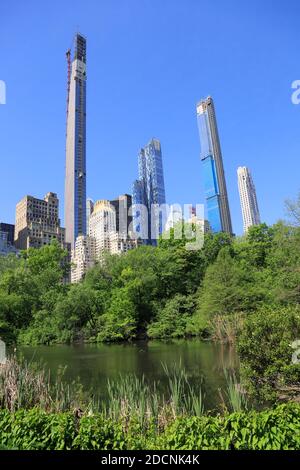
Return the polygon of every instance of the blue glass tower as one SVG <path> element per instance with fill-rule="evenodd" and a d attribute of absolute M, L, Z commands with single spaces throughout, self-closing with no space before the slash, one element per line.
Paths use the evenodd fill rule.
<path fill-rule="evenodd" d="M 137 235 L 142 234 L 141 238 L 148 244 L 156 245 L 156 241 L 159 235 L 163 232 L 164 228 L 165 219 L 163 206 L 166 202 L 161 146 L 160 141 L 156 139 L 152 139 L 145 147 L 140 150 L 138 161 L 138 166 L 139 178 L 133 183 L 133 215 L 134 229 Z M 137 205 L 142 205 L 146 208 L 147 214 L 143 214 L 134 207 Z"/>
<path fill-rule="evenodd" d="M 197 118 L 200 138 L 201 150 L 201 160 L 203 165 L 204 183 L 204 189 L 207 211 L 207 215 L 211 228 L 213 232 L 226 232 L 232 234 L 232 227 L 227 192 L 223 163 L 219 139 L 214 106 L 212 98 L 208 97 L 197 104 Z"/>
<path fill-rule="evenodd" d="M 65 215 L 66 241 L 70 243 L 73 249 L 77 236 L 86 234 L 86 40 L 81 34 L 76 34 L 75 39 L 73 59 L 71 63 L 70 55 L 70 51 L 67 52 L 68 66 L 67 120 L 66 149 L 65 201 Z"/>

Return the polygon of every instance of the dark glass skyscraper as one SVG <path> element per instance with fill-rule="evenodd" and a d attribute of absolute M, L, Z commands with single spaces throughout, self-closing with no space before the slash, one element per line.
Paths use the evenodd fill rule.
<path fill-rule="evenodd" d="M 12 245 L 14 244 L 14 239 L 15 225 L 11 224 L 5 223 L 0 222 L 0 232 L 5 232 L 7 235 L 7 242 Z"/>
<path fill-rule="evenodd" d="M 133 195 L 132 199 L 133 205 L 133 211 L 134 229 L 137 235 L 142 234 L 141 238 L 147 243 L 155 245 L 157 237 L 163 232 L 165 222 L 164 207 L 160 207 L 166 203 L 161 146 L 160 141 L 156 139 L 152 139 L 145 147 L 140 150 L 138 161 L 139 178 L 133 183 Z M 142 205 L 146 208 L 147 214 L 142 214 L 134 208 L 136 204 Z"/>
<path fill-rule="evenodd" d="M 110 200 L 110 204 L 115 208 L 116 218 L 116 230 L 120 236 L 126 237 L 131 230 L 132 220 L 132 196 L 128 194 L 124 194 L 113 200 Z"/>
<path fill-rule="evenodd" d="M 81 34 L 76 34 L 75 39 L 73 59 L 71 63 L 70 51 L 67 52 L 68 64 L 68 83 L 67 108 L 66 159 L 65 194 L 65 215 L 66 241 L 71 243 L 73 249 L 77 235 L 86 235 L 86 40 Z"/>
<path fill-rule="evenodd" d="M 232 234 L 232 227 L 227 192 L 223 163 L 218 133 L 214 106 L 212 98 L 208 97 L 197 104 L 197 118 L 200 138 L 201 150 L 201 159 L 203 164 L 204 180 L 204 188 L 207 210 L 207 216 L 213 233 L 222 231 Z"/>

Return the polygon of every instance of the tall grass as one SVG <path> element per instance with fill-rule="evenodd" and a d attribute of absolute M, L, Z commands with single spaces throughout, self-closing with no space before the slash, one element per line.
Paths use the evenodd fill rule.
<path fill-rule="evenodd" d="M 236 342 L 236 338 L 243 325 L 244 318 L 243 314 L 236 313 L 229 316 L 223 315 L 217 315 L 213 317 L 210 321 L 210 326 L 212 338 L 220 342 L 233 344 Z"/>
<path fill-rule="evenodd" d="M 225 391 L 226 397 L 226 401 L 220 389 L 219 392 L 222 401 L 223 407 L 226 412 L 237 412 L 246 411 L 249 409 L 249 405 L 245 391 L 242 386 L 238 381 L 235 372 L 224 369 L 224 374 L 226 381 L 227 386 Z"/>
<path fill-rule="evenodd" d="M 67 385 L 64 380 L 64 375 L 65 369 L 61 368 L 58 371 L 55 383 L 51 384 L 50 375 L 46 370 L 41 363 L 31 363 L 26 361 L 22 358 L 18 360 L 14 357 L 10 357 L 0 369 L 0 408 L 5 408 L 12 411 L 22 408 L 28 409 L 36 406 L 49 411 L 64 411 L 80 407 L 83 402 L 83 397 L 82 388 L 78 381 Z"/>
<path fill-rule="evenodd" d="M 178 416 L 187 415 L 195 415 L 199 416 L 204 413 L 203 398 L 201 387 L 196 392 L 188 381 L 187 373 L 181 365 L 175 365 L 170 368 L 165 364 L 162 365 L 168 384 L 168 391 L 167 396 L 159 390 L 160 386 L 159 382 L 153 382 L 151 385 L 147 384 L 144 374 L 140 379 L 134 375 L 122 376 L 121 374 L 118 379 L 112 381 L 108 380 L 107 386 L 108 400 L 102 402 L 101 410 L 106 416 L 116 420 L 121 419 L 126 422 L 133 416 L 137 419 L 142 426 L 148 426 L 150 422 L 160 428 L 164 428 L 167 423 Z"/>
<path fill-rule="evenodd" d="M 140 378 L 134 375 L 120 376 L 116 379 L 107 381 L 106 400 L 99 396 L 94 397 L 77 382 L 67 384 L 64 380 L 65 369 L 61 368 L 56 375 L 56 382 L 52 383 L 49 373 L 41 366 L 11 357 L 0 370 L 0 408 L 5 408 L 11 411 L 15 411 L 20 408 L 28 409 L 34 407 L 38 407 L 53 412 L 72 410 L 81 413 L 89 414 L 100 413 L 106 417 L 116 421 L 121 420 L 126 427 L 132 419 L 138 421 L 142 430 L 154 425 L 156 429 L 163 429 L 170 422 L 179 416 L 200 416 L 204 414 L 204 398 L 201 382 L 191 384 L 188 374 L 181 362 L 169 366 L 162 364 L 163 369 L 167 383 L 167 390 L 162 388 L 160 381 L 149 384 L 144 375 Z M 224 396 L 220 394 L 222 400 L 224 412 L 229 410 L 240 411 L 246 408 L 247 404 L 245 396 L 236 380 L 235 375 L 225 372 L 227 387 Z"/>
<path fill-rule="evenodd" d="M 170 404 L 173 415 L 175 417 L 181 414 L 186 414 L 199 416 L 204 413 L 203 396 L 200 384 L 197 390 L 190 384 L 187 373 L 180 360 L 179 365 L 175 364 L 170 368 L 165 364 L 162 364 L 165 374 L 168 379 L 168 383 L 170 396 Z"/>

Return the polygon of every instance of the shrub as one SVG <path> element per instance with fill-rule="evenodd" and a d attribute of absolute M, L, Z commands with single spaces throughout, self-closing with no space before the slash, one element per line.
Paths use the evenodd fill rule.
<path fill-rule="evenodd" d="M 22 450 L 66 450 L 71 449 L 75 436 L 76 428 L 74 415 L 70 413 L 48 414 L 44 411 L 34 408 L 28 411 L 26 410 L 18 410 L 15 414 L 4 411 L 0 411 L 0 443 L 5 446 L 12 447 Z"/>
<path fill-rule="evenodd" d="M 228 450 L 232 449 L 257 450 L 287 450 L 300 449 L 300 406 L 296 404 L 280 405 L 273 410 L 269 410 L 258 413 L 253 411 L 248 413 L 235 413 L 222 417 L 185 417 L 179 418 L 170 426 L 166 430 L 160 444 L 166 449 L 177 450 L 183 449 L 188 450 Z"/>
<path fill-rule="evenodd" d="M 79 433 L 74 442 L 74 446 L 84 450 L 122 450 L 125 446 L 125 438 L 121 424 L 109 419 L 107 419 L 100 415 L 96 415 L 92 416 L 86 416 L 81 419 Z"/>
<path fill-rule="evenodd" d="M 127 420 L 113 420 L 100 415 L 84 416 L 80 419 L 75 418 L 73 413 L 47 413 L 38 409 L 26 410 L 19 410 L 13 414 L 7 411 L 0 411 L 0 448 L 5 448 L 27 450 L 62 450 L 74 449 L 81 450 L 131 450 L 138 449 L 171 450 L 300 450 L 300 405 L 291 403 L 278 406 L 273 409 L 260 412 L 240 412 L 222 416 L 184 416 L 174 419 L 171 424 L 160 430 L 153 425 L 144 430 L 134 417 Z"/>
<path fill-rule="evenodd" d="M 245 384 L 250 392 L 262 401 L 269 400 L 275 400 L 284 393 L 293 392 L 294 388 L 299 394 L 300 372 L 300 364 L 292 364 L 292 355 L 294 351 L 292 347 L 293 341 L 300 338 L 300 309 L 296 306 L 287 306 L 285 307 L 265 307 L 250 315 L 245 320 L 244 325 L 238 340 L 238 351 L 240 355 L 241 363 L 242 380 Z"/>

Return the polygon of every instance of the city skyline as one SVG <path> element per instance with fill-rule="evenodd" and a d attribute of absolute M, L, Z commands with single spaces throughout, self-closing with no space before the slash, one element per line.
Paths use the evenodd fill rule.
<path fill-rule="evenodd" d="M 240 21 L 233 25 L 227 13 L 217 22 L 223 42 L 211 36 L 209 44 L 203 40 L 207 26 L 203 24 L 201 34 L 195 27 L 201 17 L 213 14 L 218 9 L 205 2 L 200 6 L 192 5 L 183 22 L 179 22 L 181 9 L 178 5 L 170 13 L 176 27 L 169 26 L 165 31 L 161 26 L 167 15 L 167 6 L 155 2 L 142 10 L 133 2 L 142 24 L 144 19 L 156 18 L 154 39 L 150 42 L 135 32 L 130 36 L 125 33 L 131 29 L 131 16 L 114 17 L 110 8 L 102 4 L 102 14 L 100 23 L 90 15 L 92 6 L 82 15 L 80 30 L 87 34 L 89 43 L 88 146 L 88 169 L 90 177 L 87 194 L 94 199 L 105 198 L 112 199 L 117 194 L 130 192 L 132 178 L 135 173 L 137 148 L 153 134 L 159 137 L 163 145 L 166 183 L 169 203 L 200 203 L 204 201 L 201 163 L 199 159 L 199 146 L 194 107 L 201 96 L 213 95 L 217 107 L 219 131 L 226 162 L 226 175 L 234 233 L 242 234 L 242 219 L 236 181 L 236 169 L 241 163 L 251 167 L 256 176 L 256 184 L 262 217 L 269 224 L 284 216 L 284 198 L 295 196 L 299 187 L 295 173 L 288 172 L 289 167 L 296 166 L 300 143 L 297 130 L 299 108 L 290 102 L 291 84 L 298 76 L 297 61 L 292 52 L 297 45 L 296 22 L 277 5 L 272 11 L 272 21 L 281 25 L 280 31 L 266 21 L 271 8 L 254 1 L 260 12 L 259 21 L 252 6 L 246 10 L 236 3 L 236 18 Z M 13 174 L 14 185 L 4 180 L 0 189 L 2 198 L 6 203 L 1 209 L 1 221 L 14 222 L 15 205 L 26 193 L 41 197 L 48 190 L 55 191 L 63 202 L 63 184 L 66 74 L 64 53 L 76 29 L 76 13 L 71 9 L 67 26 L 49 11 L 45 10 L 49 23 L 46 28 L 40 26 L 34 13 L 31 20 L 36 25 L 35 33 L 27 34 L 26 77 L 17 73 L 25 59 L 18 52 L 19 44 L 18 35 L 23 34 L 23 25 L 14 23 L 9 6 L 4 6 L 6 24 L 0 35 L 3 46 L 3 78 L 7 86 L 7 104 L 0 107 L 0 119 L 4 130 L 0 146 L 5 174 Z M 136 61 L 138 53 L 159 66 L 159 75 L 147 74 L 148 68 L 143 60 Z M 232 48 L 239 57 L 243 51 L 238 70 L 233 57 L 224 53 Z M 178 51 L 172 42 L 175 38 L 175 32 L 179 34 L 183 49 Z M 269 49 L 269 41 L 280 46 L 275 57 Z M 43 54 L 40 53 L 36 38 L 40 34 L 43 38 Z M 268 184 L 264 186 L 264 174 L 271 166 L 271 173 Z M 259 78 L 255 67 L 258 44 L 260 69 Z M 284 153 L 289 164 L 284 167 L 280 164 L 280 156 Z M 250 31 L 255 19 L 257 33 L 254 39 Z M 240 32 L 239 44 L 234 43 L 237 28 Z M 118 112 L 126 112 L 126 119 L 118 119 Z M 289 19 L 289 28 L 281 22 L 282 17 Z M 10 58 L 18 55 L 18 64 L 13 63 Z M 180 82 L 171 78 L 173 74 L 180 77 Z M 232 25 L 232 35 L 226 24 Z M 242 31 L 247 18 L 248 27 Z M 295 11 L 300 7 L 295 3 Z M 13 31 L 18 24 L 18 32 Z"/>

